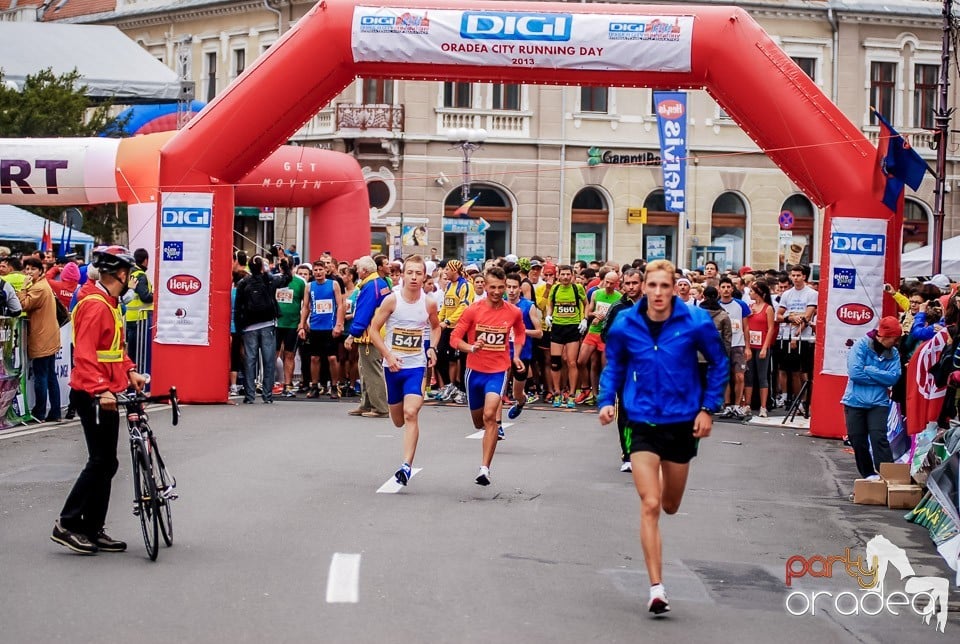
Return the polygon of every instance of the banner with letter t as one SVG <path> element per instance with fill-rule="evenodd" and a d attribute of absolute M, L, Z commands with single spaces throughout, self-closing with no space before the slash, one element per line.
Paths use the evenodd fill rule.
<path fill-rule="evenodd" d="M 665 205 L 667 211 L 681 213 L 685 212 L 685 190 L 687 151 L 686 144 L 687 128 L 686 105 L 686 94 L 682 92 L 654 92 L 654 101 L 656 108 L 662 163 Z"/>
<path fill-rule="evenodd" d="M 155 339 L 157 343 L 209 346 L 209 327 L 211 260 L 211 234 L 213 197 L 212 193 L 196 193 L 174 192 L 162 194 L 160 212 L 159 259 L 158 282 L 154 287 L 157 294 L 156 315 L 157 330 Z"/>

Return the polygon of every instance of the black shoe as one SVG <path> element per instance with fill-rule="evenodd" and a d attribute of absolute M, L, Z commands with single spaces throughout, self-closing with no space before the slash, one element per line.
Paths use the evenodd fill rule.
<path fill-rule="evenodd" d="M 102 529 L 99 534 L 91 540 L 100 551 L 107 552 L 124 552 L 127 548 L 127 544 L 122 541 L 113 539 L 106 534 Z"/>
<path fill-rule="evenodd" d="M 76 411 L 72 407 L 67 409 L 67 411 L 64 417 L 65 420 L 73 420 L 76 416 Z"/>
<path fill-rule="evenodd" d="M 62 527 L 58 518 L 55 524 L 51 536 L 51 540 L 79 554 L 90 555 L 95 554 L 99 548 L 95 545 L 84 535 L 67 530 Z"/>

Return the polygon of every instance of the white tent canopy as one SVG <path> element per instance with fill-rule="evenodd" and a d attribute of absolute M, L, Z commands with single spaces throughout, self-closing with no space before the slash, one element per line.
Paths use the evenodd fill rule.
<path fill-rule="evenodd" d="M 901 273 L 902 277 L 931 276 L 934 272 L 932 268 L 932 245 L 927 245 L 903 254 L 901 258 Z M 955 278 L 960 275 L 960 235 L 943 241 L 942 248 L 942 268 L 940 272 Z"/>
<path fill-rule="evenodd" d="M 167 67 L 114 26 L 0 21 L 0 69 L 3 73 L 4 82 L 11 82 L 21 90 L 26 77 L 49 67 L 56 76 L 76 70 L 82 75 L 81 82 L 87 86 L 87 95 L 94 98 L 112 99 L 117 103 L 178 101 L 180 94 L 180 82 L 177 73 Z"/>
<path fill-rule="evenodd" d="M 44 224 L 49 220 L 12 205 L 0 204 L 0 245 L 5 245 L 5 242 L 12 242 L 31 243 L 39 247 L 43 231 Z M 81 245 L 85 247 L 85 254 L 88 258 L 95 241 L 91 235 L 75 230 L 70 235 L 70 246 Z M 57 248 L 65 227 L 55 222 L 51 222 L 51 235 L 55 248 Z"/>

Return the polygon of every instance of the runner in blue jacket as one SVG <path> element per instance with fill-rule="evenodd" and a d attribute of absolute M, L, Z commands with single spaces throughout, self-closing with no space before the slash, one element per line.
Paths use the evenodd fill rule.
<path fill-rule="evenodd" d="M 670 611 L 662 581 L 662 550 L 659 522 L 661 509 L 670 515 L 676 513 L 682 500 L 691 459 L 696 455 L 699 439 L 709 436 L 712 429 L 712 413 L 720 408 L 729 376 L 729 363 L 720 337 L 709 315 L 704 310 L 688 307 L 675 294 L 675 266 L 667 260 L 656 260 L 647 265 L 643 285 L 643 296 L 636 306 L 621 313 L 613 323 L 607 337 L 607 364 L 600 377 L 599 418 L 603 426 L 616 419 L 615 397 L 620 394 L 627 416 L 622 443 L 630 454 L 633 478 L 641 501 L 641 543 L 651 585 L 648 610 L 656 616 Z M 698 365 L 698 351 L 704 355 L 709 365 L 702 383 Z"/>

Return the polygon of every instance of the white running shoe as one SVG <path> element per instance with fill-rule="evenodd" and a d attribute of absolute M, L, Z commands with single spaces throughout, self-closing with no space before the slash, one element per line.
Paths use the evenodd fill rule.
<path fill-rule="evenodd" d="M 475 480 L 476 484 L 483 486 L 487 486 L 490 485 L 490 475 L 489 468 L 485 466 L 480 466 L 478 474 Z"/>
<path fill-rule="evenodd" d="M 648 610 L 655 616 L 661 616 L 670 611 L 670 607 L 665 594 L 665 590 L 662 584 L 651 586 L 650 593 L 650 599 L 648 603 Z"/>
<path fill-rule="evenodd" d="M 766 408 L 762 406 L 759 410 L 758 415 L 761 418 L 766 418 L 768 417 L 768 413 Z"/>
<path fill-rule="evenodd" d="M 620 468 L 620 472 L 623 472 L 628 473 L 632 472 L 632 465 L 630 461 L 625 461 L 627 462 L 623 462 Z"/>
<path fill-rule="evenodd" d="M 872 475 L 866 477 L 867 482 L 868 481 L 880 481 L 881 479 L 880 475 L 876 474 L 872 474 Z"/>

